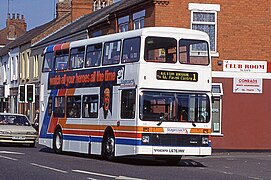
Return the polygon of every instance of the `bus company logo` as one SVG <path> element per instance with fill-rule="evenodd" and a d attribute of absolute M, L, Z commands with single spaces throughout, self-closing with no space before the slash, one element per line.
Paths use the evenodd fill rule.
<path fill-rule="evenodd" d="M 73 88 L 92 87 L 96 87 L 100 86 L 100 83 L 110 83 L 114 85 L 118 84 L 119 83 L 118 78 L 123 79 L 124 73 L 124 67 L 120 66 L 120 67 L 105 68 L 97 69 L 90 69 L 78 71 L 58 72 L 51 73 L 49 74 L 48 89 L 52 89 L 56 88 L 58 89 Z M 120 71 L 122 72 L 120 78 Z"/>
<path fill-rule="evenodd" d="M 198 80 L 198 73 L 194 72 L 187 72 L 173 71 L 169 71 L 157 70 L 156 77 L 159 80 L 165 80 L 180 81 L 184 81 L 197 82 Z"/>
<path fill-rule="evenodd" d="M 189 134 L 188 129 L 184 128 L 166 128 L 166 130 L 164 130 L 168 133 L 181 134 L 188 134 L 188 132 Z"/>

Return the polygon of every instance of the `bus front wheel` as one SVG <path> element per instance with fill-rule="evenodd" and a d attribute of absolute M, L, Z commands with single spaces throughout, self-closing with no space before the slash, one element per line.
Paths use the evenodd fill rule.
<path fill-rule="evenodd" d="M 56 153 L 60 153 L 62 152 L 62 148 L 63 142 L 62 133 L 60 129 L 57 129 L 54 134 L 53 144 L 53 148 Z"/>
<path fill-rule="evenodd" d="M 103 154 L 106 159 L 110 161 L 113 161 L 115 158 L 115 139 L 113 135 L 111 134 L 113 133 L 110 133 L 106 134 L 106 135 L 104 139 L 103 146 Z"/>

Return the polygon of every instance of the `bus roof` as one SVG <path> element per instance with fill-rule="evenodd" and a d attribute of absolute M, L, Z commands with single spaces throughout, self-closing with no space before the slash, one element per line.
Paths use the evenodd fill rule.
<path fill-rule="evenodd" d="M 141 36 L 156 36 L 165 37 L 180 38 L 184 38 L 191 39 L 189 38 L 204 40 L 209 41 L 209 37 L 206 33 L 201 31 L 182 28 L 168 27 L 146 27 L 148 28 L 144 28 L 136 30 L 128 31 L 120 33 L 116 33 L 108 35 L 101 36 L 93 38 L 82 40 L 71 42 L 70 45 L 71 49 L 73 47 L 84 46 L 88 44 L 98 43 L 100 42 L 118 40 L 116 39 L 121 39 L 134 37 Z"/>

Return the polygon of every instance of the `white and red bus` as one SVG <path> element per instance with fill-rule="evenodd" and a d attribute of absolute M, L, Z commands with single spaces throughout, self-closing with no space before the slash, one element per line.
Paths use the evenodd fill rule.
<path fill-rule="evenodd" d="M 151 156 L 175 163 L 179 161 L 183 155 L 211 155 L 211 145 L 209 137 L 211 130 L 211 62 L 208 35 L 203 32 L 188 29 L 159 27 L 154 27 L 102 36 L 73 42 L 49 46 L 45 50 L 41 81 L 41 91 L 39 139 L 39 143 L 54 149 L 58 153 L 65 151 L 101 155 L 111 160 L 118 156 L 137 155 Z"/>

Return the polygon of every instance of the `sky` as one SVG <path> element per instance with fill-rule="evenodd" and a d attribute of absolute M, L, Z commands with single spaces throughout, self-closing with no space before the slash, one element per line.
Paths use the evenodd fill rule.
<path fill-rule="evenodd" d="M 41 25 L 42 25 L 54 19 L 55 11 L 55 2 L 57 2 L 57 0 L 4 0 L 0 0 L 0 30 L 6 27 L 6 22 L 8 11 L 8 1 L 9 1 L 9 10 L 10 14 L 15 13 L 15 14 L 19 13 L 21 18 L 21 15 L 24 15 L 25 20 L 27 24 L 27 30 L 29 30 Z M 114 0 L 114 2 L 117 2 L 121 0 L 119 0 Z"/>
<path fill-rule="evenodd" d="M 19 13 L 21 19 L 21 15 L 24 15 L 25 21 L 27 24 L 27 30 L 29 30 L 46 23 L 50 21 L 54 18 L 55 11 L 55 7 L 54 2 L 57 0 L 9 0 L 9 10 L 10 14 L 15 13 L 15 14 Z M 2 29 L 6 27 L 6 22 L 8 11 L 8 0 L 0 0 L 0 29 Z"/>

